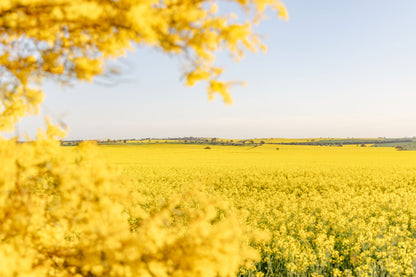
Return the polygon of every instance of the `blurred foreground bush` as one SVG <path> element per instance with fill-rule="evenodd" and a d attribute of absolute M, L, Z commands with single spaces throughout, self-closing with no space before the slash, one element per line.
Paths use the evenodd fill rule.
<path fill-rule="evenodd" d="M 39 132 L 37 141 L 20 143 L 15 140 L 0 140 L 0 276 L 206 276 L 234 276 L 245 261 L 257 257 L 256 253 L 248 248 L 246 238 L 236 216 L 228 212 L 226 204 L 201 193 L 191 192 L 175 197 L 157 207 L 145 208 L 145 202 L 128 180 L 121 181 L 118 172 L 103 161 L 92 143 L 82 143 L 75 150 L 61 147 L 59 141 L 53 139 L 60 131 L 51 125 L 46 133 Z"/>

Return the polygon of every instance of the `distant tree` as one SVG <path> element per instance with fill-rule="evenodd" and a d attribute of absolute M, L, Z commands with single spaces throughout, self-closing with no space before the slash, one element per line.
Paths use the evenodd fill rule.
<path fill-rule="evenodd" d="M 394 148 L 398 151 L 403 151 L 407 149 L 403 146 L 399 145 Z"/>

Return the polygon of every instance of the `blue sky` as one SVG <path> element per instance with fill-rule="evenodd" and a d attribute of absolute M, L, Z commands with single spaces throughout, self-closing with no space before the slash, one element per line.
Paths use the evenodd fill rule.
<path fill-rule="evenodd" d="M 247 81 L 247 86 L 234 88 L 232 94 L 235 103 L 231 106 L 223 104 L 219 97 L 209 103 L 203 83 L 191 88 L 185 87 L 180 72 L 180 63 L 175 59 L 148 48 L 138 49 L 121 60 L 125 65 L 122 78 L 117 86 L 104 86 L 94 83 L 83 83 L 62 89 L 59 85 L 49 82 L 45 84 L 46 97 L 40 116 L 26 119 L 19 126 L 19 132 L 32 134 L 41 123 L 41 117 L 47 115 L 54 119 L 62 120 L 70 126 L 69 139 L 87 139 L 165 137 L 181 137 L 186 136 L 240 138 L 269 137 L 393 137 L 416 136 L 416 0 L 391 1 L 379 0 L 335 0 L 298 1 L 284 0 L 291 19 L 286 22 L 271 15 L 259 25 L 256 31 L 264 36 L 268 49 L 267 53 L 249 53 L 240 63 L 235 63 L 225 55 L 218 55 L 218 65 L 226 65 L 227 69 L 224 79 Z"/>

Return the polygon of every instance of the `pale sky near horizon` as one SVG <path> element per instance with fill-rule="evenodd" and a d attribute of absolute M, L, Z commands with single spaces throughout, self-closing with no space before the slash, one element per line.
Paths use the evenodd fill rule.
<path fill-rule="evenodd" d="M 96 84 L 84 83 L 63 89 L 49 81 L 45 86 L 46 97 L 40 117 L 28 118 L 19 124 L 19 133 L 28 132 L 31 136 L 41 123 L 41 116 L 46 115 L 63 121 L 71 127 L 67 139 L 88 139 L 166 137 L 218 137 L 231 138 L 298 137 L 416 137 L 416 0 L 389 1 L 383 0 L 326 0 L 306 1 L 283 0 L 291 18 L 287 22 L 271 17 L 259 25 L 256 31 L 264 36 L 268 49 L 267 53 L 248 54 L 241 62 L 235 63 L 225 55 L 218 56 L 218 65 L 226 65 L 227 69 L 224 79 L 247 81 L 247 87 L 236 86 L 231 93 L 235 102 L 232 106 L 225 105 L 218 96 L 214 101 L 208 102 L 204 84 L 189 88 L 184 86 L 178 61 L 153 50 L 144 48 L 128 54 L 122 61 L 128 65 L 124 67 L 124 75 L 117 86 L 104 86 Z"/>

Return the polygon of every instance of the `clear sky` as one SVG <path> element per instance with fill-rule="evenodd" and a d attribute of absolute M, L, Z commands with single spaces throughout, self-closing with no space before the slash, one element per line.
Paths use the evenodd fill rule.
<path fill-rule="evenodd" d="M 224 55 L 219 56 L 218 64 L 228 66 L 224 79 L 246 81 L 248 86 L 235 88 L 232 93 L 235 104 L 226 106 L 219 97 L 209 103 L 203 83 L 191 88 L 185 87 L 180 72 L 180 65 L 177 60 L 150 49 L 138 49 L 121 60 L 125 72 L 117 86 L 105 86 L 94 83 L 83 83 L 63 89 L 52 82 L 45 85 L 46 97 L 41 114 L 64 121 L 71 128 L 67 139 L 87 139 L 165 137 L 182 137 L 186 136 L 235 138 L 274 137 L 393 137 L 416 136 L 416 0 L 389 1 L 385 0 L 283 0 L 289 12 L 290 20 L 285 22 L 273 16 L 259 25 L 256 31 L 264 36 L 268 49 L 267 53 L 248 54 L 241 62 L 235 63 Z M 31 134 L 42 122 L 38 117 L 23 120 L 19 125 L 19 133 L 27 132 Z"/>

